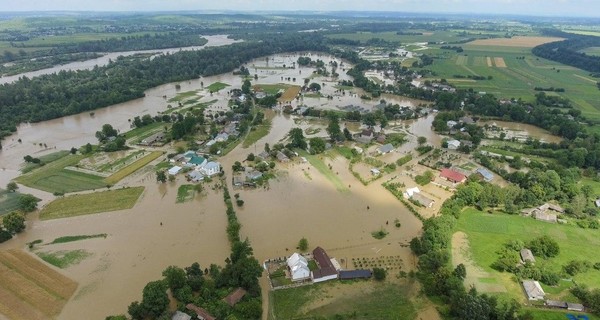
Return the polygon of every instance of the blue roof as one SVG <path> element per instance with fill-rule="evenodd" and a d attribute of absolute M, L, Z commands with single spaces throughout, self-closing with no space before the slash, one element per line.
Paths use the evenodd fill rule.
<path fill-rule="evenodd" d="M 477 168 L 477 173 L 481 174 L 486 181 L 492 180 L 494 178 L 494 174 L 492 173 L 488 170 L 484 168 L 479 168 L 478 170 Z"/>
<path fill-rule="evenodd" d="M 344 280 L 350 279 L 365 278 L 369 278 L 372 276 L 372 272 L 370 270 L 358 269 L 356 270 L 340 270 L 339 273 L 339 279 Z"/>

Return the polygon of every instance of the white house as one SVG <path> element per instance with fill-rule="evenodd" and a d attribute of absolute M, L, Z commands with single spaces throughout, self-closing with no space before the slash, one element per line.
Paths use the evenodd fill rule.
<path fill-rule="evenodd" d="M 404 195 L 406 198 L 411 198 L 415 193 L 419 193 L 420 191 L 418 187 L 413 187 L 415 188 L 411 188 L 407 189 Z"/>
<path fill-rule="evenodd" d="M 453 150 L 457 150 L 460 146 L 461 145 L 460 141 L 456 140 L 449 140 L 447 143 L 448 149 Z"/>
<path fill-rule="evenodd" d="M 455 127 L 458 123 L 457 121 L 449 120 L 448 122 L 447 120 L 447 124 L 446 122 L 448 128 L 451 129 Z"/>
<path fill-rule="evenodd" d="M 200 173 L 201 173 L 207 176 L 212 176 L 219 173 L 221 169 L 220 164 L 217 162 L 212 162 L 212 161 L 207 163 L 199 169 Z"/>
<path fill-rule="evenodd" d="M 305 280 L 310 278 L 310 271 L 308 267 L 308 263 L 307 259 L 298 253 L 295 253 L 287 259 L 287 264 L 293 281 L 298 281 Z"/>
<path fill-rule="evenodd" d="M 175 166 L 173 167 L 168 170 L 168 174 L 171 175 L 175 175 L 179 173 L 182 169 L 183 168 L 179 166 Z"/>

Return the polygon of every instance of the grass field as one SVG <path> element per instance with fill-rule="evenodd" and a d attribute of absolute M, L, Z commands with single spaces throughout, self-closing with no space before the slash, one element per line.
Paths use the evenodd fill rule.
<path fill-rule="evenodd" d="M 481 39 L 477 40 L 467 43 L 467 45 L 481 45 L 498 46 L 519 47 L 532 48 L 539 45 L 547 43 L 552 42 L 563 40 L 563 38 L 549 37 L 518 36 L 514 37 L 508 38 L 503 38 Z"/>
<path fill-rule="evenodd" d="M 205 88 L 207 89 L 211 92 L 217 92 L 231 85 L 225 83 L 219 82 L 215 82 Z"/>
<path fill-rule="evenodd" d="M 271 291 L 269 304 L 272 308 L 269 313 L 269 319 L 313 319 L 313 317 L 332 317 L 338 314 L 348 315 L 350 319 L 396 320 L 409 319 L 415 319 L 416 309 L 412 302 L 408 300 L 405 288 L 401 285 L 386 283 L 363 282 L 351 283 L 342 283 L 335 281 L 334 281 L 295 288 Z M 327 300 L 327 303 L 322 303 L 321 300 Z"/>
<path fill-rule="evenodd" d="M 592 314 L 588 314 L 569 311 L 564 310 L 547 310 L 532 308 L 523 308 L 524 311 L 529 311 L 533 316 L 533 320 L 561 320 L 578 319 L 585 320 L 583 319 L 596 320 L 600 320 L 600 318 Z M 581 315 L 585 315 L 588 318 L 576 318 Z M 568 315 L 575 315 L 575 318 L 569 318 Z"/>
<path fill-rule="evenodd" d="M 289 87 L 290 87 L 290 85 L 284 84 L 258 84 L 253 87 L 260 89 L 261 89 L 266 93 L 272 95 L 273 95 L 277 94 L 280 90 L 284 90 Z"/>
<path fill-rule="evenodd" d="M 39 157 L 41 163 L 47 164 L 53 162 L 62 158 L 70 154 L 70 152 L 68 151 L 63 150 Z M 41 164 L 29 163 L 25 163 L 25 165 L 20 169 L 23 174 L 31 171 L 42 166 Z"/>
<path fill-rule="evenodd" d="M 597 79 L 591 78 L 587 72 L 568 66 L 540 58 L 531 54 L 530 48 L 504 46 L 463 44 L 464 52 L 458 53 L 433 49 L 425 52 L 437 57 L 433 65 L 426 67 L 435 72 L 438 78 L 444 78 L 458 88 L 463 89 L 473 88 L 475 90 L 493 94 L 501 98 L 521 98 L 527 101 L 534 101 L 535 87 L 546 87 L 564 88 L 565 92 L 556 94 L 571 100 L 574 106 L 582 111 L 583 115 L 593 120 L 600 120 L 600 91 L 596 86 Z M 491 80 L 475 80 L 464 78 L 456 78 L 457 74 L 462 77 L 471 76 L 493 77 Z"/>
<path fill-rule="evenodd" d="M 581 50 L 580 52 L 586 53 L 587 55 L 600 56 L 600 47 L 591 47 Z"/>
<path fill-rule="evenodd" d="M 46 262 L 59 268 L 64 269 L 72 265 L 78 264 L 86 258 L 92 254 L 84 250 L 80 249 L 78 250 L 63 251 L 45 252 L 38 252 L 36 253 L 40 258 Z"/>
<path fill-rule="evenodd" d="M 518 239 L 526 242 L 543 235 L 547 235 L 558 241 L 560 248 L 560 254 L 556 257 L 545 260 L 537 257 L 536 265 L 544 266 L 553 271 L 560 272 L 569 261 L 590 258 L 592 263 L 600 262 L 597 253 L 600 248 L 600 239 L 597 235 L 598 231 L 591 229 L 584 229 L 570 225 L 561 225 L 542 222 L 530 218 L 513 215 L 495 214 L 491 215 L 472 209 L 467 209 L 462 213 L 457 225 L 457 229 L 466 233 L 468 237 L 473 260 L 480 267 L 502 281 L 513 281 L 491 268 L 492 263 L 498 258 L 497 252 L 507 241 Z M 572 279 L 577 283 L 585 284 L 592 288 L 600 288 L 600 271 L 592 270 L 577 275 Z M 523 294 L 519 287 L 507 282 L 506 286 L 512 296 L 519 299 L 523 299 Z M 564 294 L 569 293 L 565 290 L 545 287 L 548 298 L 557 298 Z"/>
<path fill-rule="evenodd" d="M 106 184 L 113 185 L 118 182 L 122 179 L 126 177 L 145 166 L 149 163 L 161 156 L 164 153 L 160 151 L 154 151 L 142 158 L 134 162 L 118 171 L 105 179 Z"/>
<path fill-rule="evenodd" d="M 105 212 L 128 209 L 133 207 L 144 190 L 144 187 L 135 187 L 78 195 L 69 196 L 55 200 L 43 208 L 40 213 L 40 219 L 45 220 L 63 218 L 96 213 Z"/>
<path fill-rule="evenodd" d="M 85 156 L 79 155 L 69 155 L 50 163 L 31 172 L 15 179 L 17 182 L 27 186 L 49 192 L 60 192 L 65 193 L 96 189 L 106 187 L 106 183 L 102 177 L 80 172 L 65 169 L 65 167 L 74 166 Z"/>
<path fill-rule="evenodd" d="M 177 93 L 174 97 L 169 99 L 168 102 L 177 102 L 190 98 L 199 96 L 197 95 L 198 91 L 194 90 L 195 91 L 191 91 L 181 92 Z"/>
<path fill-rule="evenodd" d="M 180 185 L 177 192 L 176 203 L 183 203 L 187 201 L 191 201 L 193 198 L 195 194 L 194 185 L 189 184 Z"/>
<path fill-rule="evenodd" d="M 24 252 L 19 250 L 0 251 L 0 312 L 12 320 L 41 320 L 54 319 L 60 312 L 77 288 L 77 283 L 60 274 Z"/>
<path fill-rule="evenodd" d="M 10 192 L 6 190 L 2 189 L 0 189 L 0 215 L 6 214 L 16 210 L 20 208 L 19 201 L 19 197 L 20 193 L 18 192 Z"/>
<path fill-rule="evenodd" d="M 159 122 L 155 122 L 148 125 L 139 128 L 135 128 L 125 133 L 124 136 L 129 143 L 138 143 L 142 140 L 163 129 L 167 124 Z"/>
<path fill-rule="evenodd" d="M 271 121 L 266 120 L 263 124 L 252 127 L 252 128 L 247 135 L 244 140 L 242 144 L 243 149 L 244 148 L 248 148 L 249 147 L 265 136 L 270 132 L 272 125 Z"/>
<path fill-rule="evenodd" d="M 345 193 L 349 192 L 349 190 L 345 183 L 343 183 L 337 175 L 331 170 L 329 168 L 319 157 L 319 155 L 309 155 L 306 151 L 298 150 L 299 155 L 305 157 L 313 167 L 314 167 L 330 181 L 335 187 L 339 192 Z"/>
<path fill-rule="evenodd" d="M 363 43 L 373 38 L 381 39 L 385 41 L 407 43 L 432 42 L 437 42 L 441 41 L 448 42 L 461 40 L 467 38 L 474 37 L 472 36 L 460 36 L 457 32 L 451 31 L 443 31 L 423 31 L 423 35 L 399 35 L 395 32 L 380 32 L 376 33 L 368 32 L 344 33 L 327 35 L 328 38 L 337 39 L 348 39 L 363 42 Z"/>

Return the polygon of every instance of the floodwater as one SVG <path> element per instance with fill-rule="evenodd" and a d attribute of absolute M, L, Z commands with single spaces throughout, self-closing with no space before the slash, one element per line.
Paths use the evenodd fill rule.
<path fill-rule="evenodd" d="M 518 139 L 522 138 L 524 140 L 529 136 L 533 138 L 538 139 L 545 142 L 552 143 L 560 143 L 562 140 L 562 138 L 558 136 L 552 134 L 546 130 L 536 126 L 528 124 L 513 122 L 499 121 L 495 120 L 493 121 L 484 121 L 477 123 L 483 126 L 487 124 L 491 126 L 495 124 L 499 127 L 503 128 L 506 130 L 515 132 L 511 135 L 516 137 Z"/>
<path fill-rule="evenodd" d="M 25 247 L 26 243 L 40 238 L 47 243 L 60 236 L 107 233 L 109 238 L 88 240 L 43 247 L 39 250 L 85 249 L 94 255 L 78 264 L 63 271 L 79 283 L 78 291 L 57 319 L 63 320 L 80 319 L 84 313 L 88 319 L 103 319 L 107 315 L 125 313 L 130 302 L 141 299 L 141 292 L 146 283 L 160 278 L 162 270 L 171 265 L 185 267 L 198 260 L 203 269 L 213 263 L 222 265 L 230 250 L 226 234 L 226 217 L 222 194 L 206 188 L 205 195 L 185 204 L 175 204 L 177 186 L 185 182 L 181 176 L 176 183 L 157 184 L 152 168 L 148 167 L 124 180 L 114 187 L 143 185 L 147 189 L 133 209 L 66 219 L 39 221 L 35 215 L 29 215 L 27 231 L 15 239 L 0 245 L 0 249 Z M 344 158 L 323 159 L 349 188 L 346 192 L 339 192 L 328 179 L 307 163 L 278 164 L 278 176 L 267 189 L 233 190 L 231 186 L 231 165 L 236 161 L 243 161 L 249 152 L 260 153 L 266 143 L 272 145 L 281 141 L 291 128 L 298 126 L 304 129 L 316 125 L 307 122 L 296 126 L 294 117 L 275 110 L 270 133 L 248 149 L 238 147 L 219 160 L 226 172 L 231 193 L 239 193 L 245 204 L 236 210 L 242 226 L 241 235 L 250 239 L 257 259 L 262 260 L 290 255 L 301 237 L 307 237 L 311 248 L 321 246 L 342 263 L 356 257 L 401 256 L 405 272 L 414 269 L 415 260 L 408 247 L 408 241 L 420 233 L 421 223 L 377 181 L 365 187 L 347 170 L 348 164 Z M 175 84 L 168 84 L 148 90 L 144 98 L 97 110 L 93 116 L 85 113 L 35 124 L 22 125 L 16 134 L 4 140 L 5 149 L 0 152 L 0 181 L 3 185 L 16 176 L 24 154 L 38 155 L 95 142 L 94 134 L 105 122 L 124 132 L 129 128 L 129 118 L 146 113 L 153 115 L 167 109 L 167 99 L 176 95 Z M 217 76 L 182 82 L 180 92 L 198 90 L 202 102 L 218 99 L 212 110 L 226 110 L 227 90 L 241 87 L 241 77 L 223 73 Z M 289 83 L 302 84 L 303 75 L 312 73 L 313 68 L 294 69 L 256 69 L 259 79 L 256 83 Z M 403 122 L 415 135 L 427 135 L 432 119 Z M 212 96 L 201 87 L 218 81 L 233 85 Z M 269 66 L 297 61 L 297 55 L 270 56 Z M 377 241 L 370 234 L 383 226 L 390 234 L 385 238 Z M 252 66 L 267 65 L 263 57 L 247 64 L 253 74 Z M 268 286 L 264 275 L 261 281 L 266 309 Z M 333 83 L 326 82 L 325 90 L 335 91 Z M 297 74 L 297 81 L 280 80 Z M 395 218 L 403 225 L 398 229 L 393 226 Z M 40 142 L 48 144 L 47 151 L 39 147 Z M 370 100 L 365 106 L 379 103 Z M 321 60 L 334 58 L 320 55 Z M 327 135 L 323 127 L 319 135 Z M 323 82 L 328 79 L 319 78 L 315 81 Z M 45 194 L 50 200 L 53 195 Z"/>
<path fill-rule="evenodd" d="M 103 66 L 108 64 L 110 60 L 114 61 L 120 56 L 130 56 L 135 54 L 146 53 L 167 54 L 175 53 L 179 51 L 189 51 L 198 50 L 207 47 L 228 45 L 238 41 L 231 39 L 229 39 L 227 35 L 216 35 L 212 36 L 201 36 L 209 41 L 204 46 L 195 46 L 176 48 L 149 50 L 129 51 L 108 53 L 99 58 L 76 62 L 69 63 L 35 71 L 23 73 L 11 76 L 0 77 L 0 84 L 10 83 L 16 81 L 22 77 L 26 77 L 30 78 L 42 75 L 56 73 L 61 71 L 82 70 L 92 69 L 96 66 Z"/>

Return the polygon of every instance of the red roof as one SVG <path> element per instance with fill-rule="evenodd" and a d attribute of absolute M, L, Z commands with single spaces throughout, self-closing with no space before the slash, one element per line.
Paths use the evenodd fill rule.
<path fill-rule="evenodd" d="M 209 320 L 215 320 L 215 318 L 206 311 L 206 310 L 195 305 L 190 303 L 191 304 L 187 304 L 186 307 L 187 309 L 193 311 L 197 314 L 200 319 Z"/>
<path fill-rule="evenodd" d="M 466 180 L 466 176 L 460 173 L 453 170 L 445 168 L 441 170 L 441 172 L 440 176 L 454 182 L 462 182 Z"/>
<path fill-rule="evenodd" d="M 239 288 L 223 299 L 223 300 L 232 307 L 236 304 L 245 296 L 247 292 L 243 288 Z"/>
<path fill-rule="evenodd" d="M 331 261 L 329 257 L 323 248 L 318 247 L 313 250 L 313 258 L 318 263 L 319 269 L 313 271 L 314 278 L 320 278 L 332 275 L 337 274 L 337 272 Z"/>

